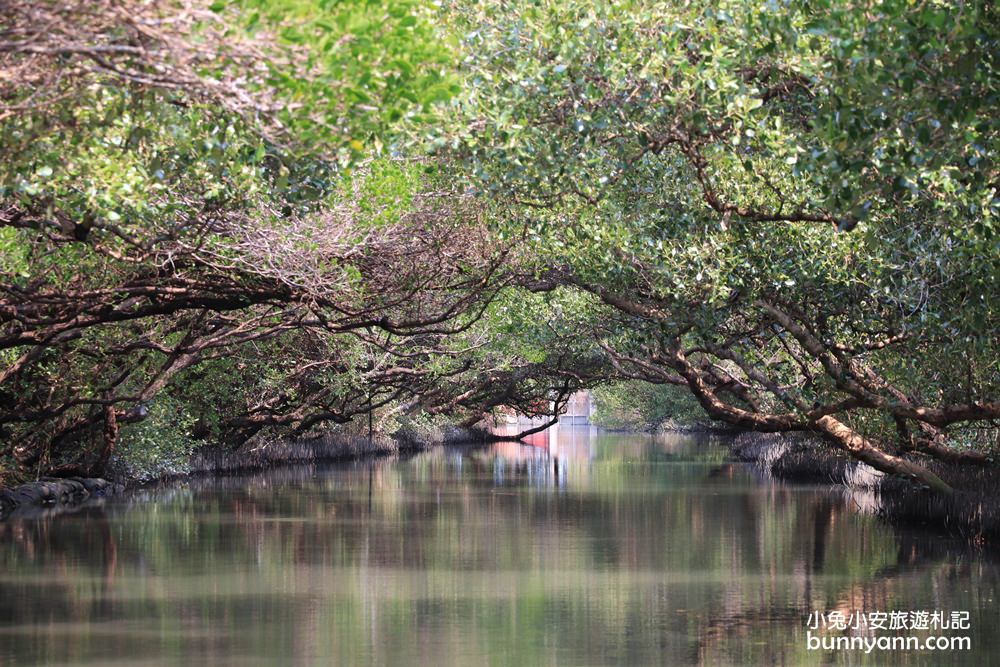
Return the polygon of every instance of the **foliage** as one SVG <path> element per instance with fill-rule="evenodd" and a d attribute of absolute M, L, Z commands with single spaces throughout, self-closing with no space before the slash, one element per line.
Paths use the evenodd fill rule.
<path fill-rule="evenodd" d="M 212 2 L 165 0 L 161 2 L 5 3 L 0 50 L 0 262 L 0 454 L 24 470 L 88 475 L 105 465 L 121 430 L 134 443 L 127 455 L 137 461 L 153 430 L 139 426 L 165 402 L 175 402 L 196 419 L 200 436 L 234 440 L 271 428 L 304 429 L 326 420 L 345 421 L 372 401 L 362 376 L 373 371 L 349 331 L 381 329 L 402 336 L 445 325 L 494 289 L 484 277 L 497 267 L 491 241 L 468 222 L 473 208 L 447 189 L 425 194 L 431 178 L 399 156 L 406 139 L 453 90 L 445 67 L 448 46 L 431 34 L 432 8 L 420 2 Z M 188 417 L 182 424 L 156 418 L 155 423 L 182 438 Z"/>
<path fill-rule="evenodd" d="M 615 430 L 642 430 L 655 431 L 663 428 L 702 427 L 707 420 L 704 412 L 689 392 L 682 388 L 670 385 L 658 385 L 637 381 L 625 381 L 595 388 L 592 393 L 594 408 L 592 423 L 603 428 Z"/>
<path fill-rule="evenodd" d="M 588 291 L 619 313 L 597 330 L 595 340 L 622 377 L 687 387 L 711 416 L 752 430 L 815 430 L 881 470 L 913 476 L 940 489 L 940 480 L 895 455 L 908 449 L 948 459 L 981 461 L 981 456 L 948 448 L 950 427 L 969 421 L 989 422 L 1000 414 L 998 287 L 1000 238 L 994 231 L 999 204 L 996 159 L 1000 127 L 992 111 L 1000 96 L 997 63 L 1000 17 L 991 2 L 957 2 L 954 11 L 935 3 L 760 3 L 552 2 L 453 4 L 453 16 L 464 32 L 466 90 L 455 104 L 454 156 L 479 191 L 508 205 L 497 227 L 507 238 L 521 235 L 535 247 L 525 253 L 543 279 Z"/>
<path fill-rule="evenodd" d="M 417 129 L 434 117 L 434 104 L 447 101 L 459 88 L 450 75 L 452 58 L 447 45 L 433 30 L 436 8 L 423 0 L 402 0 L 366 2 L 325 2 L 311 0 L 223 0 L 210 6 L 226 18 L 235 10 L 235 22 L 252 34 L 271 32 L 278 55 L 270 65 L 264 87 L 287 91 L 288 99 L 276 113 L 280 125 L 293 131 L 300 142 L 308 146 L 322 145 L 327 151 L 336 146 L 341 163 L 348 164 L 374 149 L 376 153 L 399 150 L 399 130 L 401 122 Z"/>
<path fill-rule="evenodd" d="M 913 462 L 924 456 L 984 464 L 1000 413 L 1000 251 L 998 182 L 1000 13 L 988 2 L 696 2 L 542 0 L 503 2 L 327 2 L 320 0 L 166 0 L 153 3 L 7 3 L 0 12 L 10 28 L 0 36 L 0 429 L 0 454 L 20 470 L 93 471 L 105 464 L 118 434 L 136 433 L 146 407 L 177 405 L 185 419 L 160 423 L 203 441 L 300 434 L 373 413 L 382 426 L 447 418 L 469 426 L 493 411 L 511 409 L 549 418 L 576 389 L 622 383 L 601 391 L 612 403 L 633 395 L 646 415 L 683 408 L 670 386 L 686 389 L 709 416 L 749 430 L 818 432 L 863 461 L 942 489 L 941 481 Z"/>
<path fill-rule="evenodd" d="M 187 470 L 188 458 L 196 444 L 192 437 L 195 420 L 184 404 L 168 396 L 160 395 L 149 404 L 147 416 L 141 421 L 125 426 L 120 433 L 120 440 L 116 449 L 116 463 L 123 478 L 145 481 L 169 475 L 184 474 Z"/>

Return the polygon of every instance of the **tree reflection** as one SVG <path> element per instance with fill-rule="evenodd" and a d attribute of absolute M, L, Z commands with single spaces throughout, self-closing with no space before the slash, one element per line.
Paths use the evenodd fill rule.
<path fill-rule="evenodd" d="M 198 660 L 243 656 L 302 663 L 427 661 L 464 663 L 475 657 L 516 663 L 660 663 L 665 656 L 696 663 L 804 662 L 824 659 L 804 650 L 805 619 L 811 610 L 972 609 L 977 650 L 995 645 L 995 625 L 987 617 L 997 590 L 997 563 L 961 543 L 886 527 L 837 490 L 776 485 L 756 478 L 741 464 L 728 463 L 723 449 L 693 440 L 575 434 L 574 439 L 531 448 L 505 443 L 475 448 L 441 448 L 406 459 L 380 459 L 344 465 L 288 467 L 248 476 L 196 479 L 70 514 L 0 523 L 1 665 L 33 661 L 103 661 L 122 656 Z M 901 653 L 878 658 L 903 663 L 910 658 Z"/>

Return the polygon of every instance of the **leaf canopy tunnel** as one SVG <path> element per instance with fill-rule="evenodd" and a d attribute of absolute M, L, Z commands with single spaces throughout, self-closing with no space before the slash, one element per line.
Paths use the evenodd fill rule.
<path fill-rule="evenodd" d="M 43 474 L 99 474 L 113 458 L 145 452 L 167 457 L 207 444 L 365 428 L 353 418 L 367 414 L 386 433 L 422 423 L 474 424 L 501 408 L 547 417 L 575 390 L 633 382 L 681 388 L 711 418 L 748 431 L 816 433 L 860 461 L 947 492 L 925 461 L 992 465 L 1000 417 L 1000 235 L 998 231 L 998 10 L 989 2 L 575 2 L 328 2 L 313 0 L 62 2 L 6 2 L 0 11 L 0 473 L 5 484 Z"/>

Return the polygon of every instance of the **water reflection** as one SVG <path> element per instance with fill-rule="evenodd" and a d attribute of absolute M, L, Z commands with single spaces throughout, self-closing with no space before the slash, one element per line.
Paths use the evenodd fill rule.
<path fill-rule="evenodd" d="M 441 448 L 412 457 L 333 466 L 291 467 L 251 476 L 195 480 L 67 515 L 0 523 L 0 665 L 45 664 L 415 664 L 983 664 L 996 647 L 998 566 L 992 558 L 953 541 L 885 527 L 836 490 L 782 486 L 760 480 L 743 464 L 731 463 L 719 441 L 691 436 L 641 437 L 567 429 L 520 445 L 508 443 L 476 448 Z M 973 652 L 931 655 L 919 653 L 833 654 L 805 650 L 805 621 L 810 610 L 874 611 L 935 609 L 971 611 Z"/>

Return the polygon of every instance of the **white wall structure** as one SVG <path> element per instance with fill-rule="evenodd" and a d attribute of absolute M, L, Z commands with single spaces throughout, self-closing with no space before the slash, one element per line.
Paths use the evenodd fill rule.
<path fill-rule="evenodd" d="M 575 393 L 571 396 L 564 411 L 559 420 L 559 425 L 568 426 L 584 426 L 589 425 L 592 412 L 592 402 L 589 390 L 584 390 Z M 515 422 L 520 426 L 538 426 L 546 422 L 548 418 L 532 418 L 522 415 L 518 415 Z"/>
<path fill-rule="evenodd" d="M 591 395 L 588 390 L 583 390 L 575 393 L 571 396 L 567 404 L 566 409 L 558 422 L 562 425 L 589 425 L 592 412 L 592 406 Z"/>

